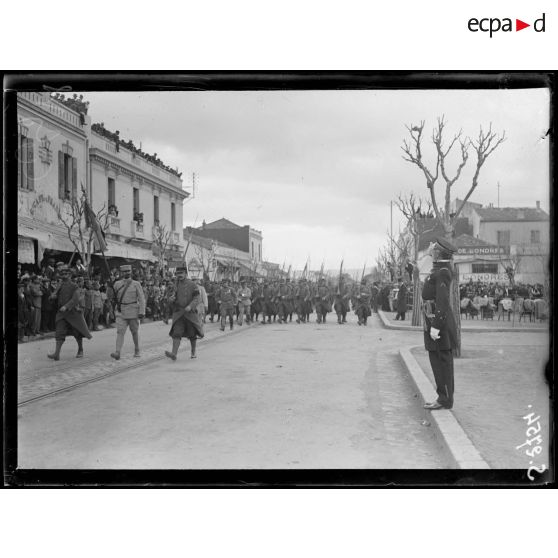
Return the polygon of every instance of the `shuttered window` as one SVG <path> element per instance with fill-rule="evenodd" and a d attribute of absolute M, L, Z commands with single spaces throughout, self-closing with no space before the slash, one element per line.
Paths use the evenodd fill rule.
<path fill-rule="evenodd" d="M 158 196 L 154 196 L 154 206 L 153 204 L 154 210 L 154 224 L 159 224 L 159 198 Z"/>
<path fill-rule="evenodd" d="M 109 207 L 115 205 L 115 180 L 112 178 L 108 178 L 108 205 Z"/>
<path fill-rule="evenodd" d="M 19 138 L 18 151 L 18 187 L 27 190 L 34 190 L 34 157 L 33 140 L 20 134 Z"/>
<path fill-rule="evenodd" d="M 58 153 L 58 157 L 59 175 L 58 173 L 59 198 L 67 200 L 73 199 L 77 199 L 77 159 L 60 151 Z"/>
<path fill-rule="evenodd" d="M 135 188 L 133 188 L 133 211 L 134 215 L 140 211 L 139 206 L 139 189 Z"/>

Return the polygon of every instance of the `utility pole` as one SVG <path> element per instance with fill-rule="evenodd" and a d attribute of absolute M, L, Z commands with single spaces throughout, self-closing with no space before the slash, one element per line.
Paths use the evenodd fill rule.
<path fill-rule="evenodd" d="M 497 184 L 498 192 L 498 208 L 500 208 L 500 185 L 499 180 Z"/>
<path fill-rule="evenodd" d="M 196 174 L 194 171 L 192 174 L 192 199 L 195 198 L 196 194 Z"/>

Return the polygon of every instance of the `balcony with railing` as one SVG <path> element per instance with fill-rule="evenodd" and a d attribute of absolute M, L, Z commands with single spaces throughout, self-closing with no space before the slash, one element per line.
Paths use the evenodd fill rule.
<path fill-rule="evenodd" d="M 134 238 L 138 238 L 143 239 L 145 238 L 144 231 L 144 226 L 142 222 L 138 222 L 133 220 L 131 223 L 131 236 Z"/>
<path fill-rule="evenodd" d="M 175 174 L 169 172 L 163 168 L 157 166 L 145 159 L 138 153 L 127 148 L 120 142 L 117 149 L 117 142 L 94 131 L 91 135 L 91 147 L 109 153 L 113 156 L 164 181 L 171 184 L 177 188 L 184 189 L 181 179 Z"/>
<path fill-rule="evenodd" d="M 120 232 L 120 220 L 118 217 L 114 216 L 109 216 L 108 219 L 108 223 L 109 227 L 108 232 L 114 234 L 119 234 Z"/>
<path fill-rule="evenodd" d="M 43 92 L 20 92 L 17 96 L 36 106 L 45 112 L 50 114 L 64 121 L 81 131 L 83 130 L 83 126 L 80 115 L 79 113 L 65 106 L 51 97 L 49 93 Z"/>

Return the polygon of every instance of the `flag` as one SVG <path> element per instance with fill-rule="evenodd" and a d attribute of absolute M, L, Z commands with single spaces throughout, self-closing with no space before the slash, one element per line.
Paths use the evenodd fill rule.
<path fill-rule="evenodd" d="M 92 209 L 87 199 L 84 199 L 84 213 L 86 225 L 87 227 L 92 229 L 94 235 L 95 247 L 94 252 L 100 251 L 103 252 L 107 250 L 107 245 L 106 245 L 104 232 L 103 232 L 95 214 Z"/>
<path fill-rule="evenodd" d="M 306 262 L 304 269 L 301 276 L 302 277 L 306 278 L 307 272 L 307 270 L 308 262 Z"/>

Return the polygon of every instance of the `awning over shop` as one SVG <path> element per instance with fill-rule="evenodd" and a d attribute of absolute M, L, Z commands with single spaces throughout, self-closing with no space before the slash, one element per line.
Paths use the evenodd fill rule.
<path fill-rule="evenodd" d="M 104 255 L 108 258 L 113 257 L 119 257 L 129 259 L 152 261 L 157 261 L 157 257 L 153 255 L 151 248 L 144 248 L 124 243 L 118 243 L 107 239 L 107 250 Z"/>
<path fill-rule="evenodd" d="M 239 269 L 240 271 L 240 275 L 258 278 L 259 277 L 263 277 L 263 276 L 253 269 L 249 267 L 241 262 L 238 262 Z"/>
<path fill-rule="evenodd" d="M 35 264 L 35 244 L 33 239 L 25 237 L 18 236 L 18 262 L 24 264 Z"/>

